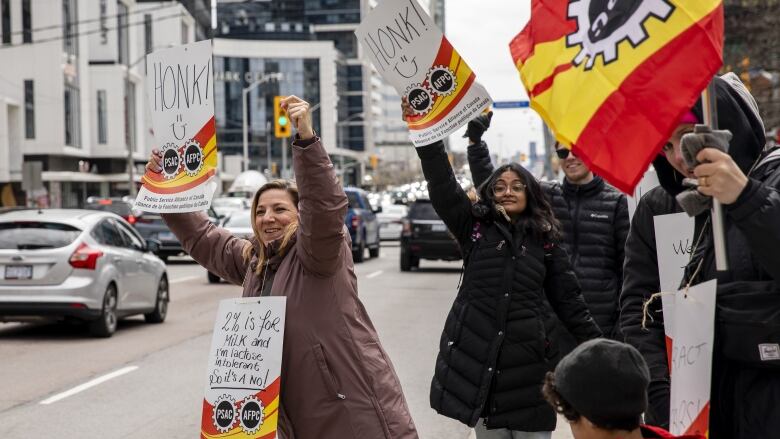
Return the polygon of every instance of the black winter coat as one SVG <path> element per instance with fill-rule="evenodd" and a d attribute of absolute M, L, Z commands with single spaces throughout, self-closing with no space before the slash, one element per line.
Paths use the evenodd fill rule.
<path fill-rule="evenodd" d="M 777 160 L 766 162 L 752 173 L 748 185 L 734 204 L 724 206 L 724 220 L 730 270 L 719 274 L 715 267 L 709 211 L 696 217 L 694 242 L 702 235 L 702 241 L 695 250 L 682 283 L 690 279 L 701 261 L 702 269 L 692 281 L 693 285 L 717 278 L 718 282 L 711 404 L 710 439 L 739 439 L 775 437 L 780 429 L 780 416 L 775 415 L 780 396 L 780 374 L 777 369 L 762 368 L 746 363 L 747 357 L 735 358 L 729 355 L 727 344 L 736 342 L 724 324 L 723 304 L 744 305 L 745 318 L 750 317 L 749 309 L 757 298 L 776 304 L 768 312 L 780 317 L 780 202 L 780 155 Z M 665 159 L 659 156 L 654 163 L 662 186 L 649 191 L 640 201 L 635 212 L 626 246 L 623 289 L 621 297 L 621 326 L 627 341 L 641 351 L 650 369 L 649 406 L 645 419 L 650 425 L 669 426 L 670 384 L 660 299 L 650 304 L 646 330 L 642 328 L 643 306 L 650 296 L 660 291 L 653 216 L 682 212 L 673 197 L 682 189 L 677 182 L 681 180 Z M 730 153 L 745 174 L 763 147 L 763 131 L 744 103 L 719 82 L 718 87 L 718 108 L 720 123 L 734 133 Z M 745 351 L 754 355 L 758 353 L 758 346 L 746 346 Z M 741 294 L 757 292 L 759 296 L 741 299 Z M 765 325 L 777 325 L 776 318 L 769 321 Z"/>
<path fill-rule="evenodd" d="M 542 187 L 563 230 L 562 244 L 569 255 L 573 269 L 580 283 L 585 300 L 594 319 L 606 336 L 617 339 L 622 338 L 618 335 L 619 297 L 622 285 L 625 242 L 628 234 L 629 222 L 626 196 L 600 178 L 596 176 L 592 182 L 584 185 L 575 185 L 565 181 L 562 185 L 557 183 L 542 183 Z M 475 186 L 481 185 L 492 173 L 493 167 L 485 141 L 468 147 L 468 160 Z M 566 351 L 573 347 L 569 341 Z M 572 336 L 564 334 L 568 339 Z"/>
<path fill-rule="evenodd" d="M 544 374 L 552 368 L 551 360 L 555 355 L 547 338 L 544 322 L 545 295 L 560 318 L 580 341 L 600 336 L 600 332 L 590 316 L 564 249 L 552 242 L 543 242 L 521 227 L 514 226 L 492 214 L 475 216 L 472 204 L 455 179 L 442 142 L 417 149 L 433 206 L 458 241 L 465 256 L 465 272 L 457 296 L 447 317 L 440 344 L 430 395 L 431 405 L 438 413 L 458 420 L 473 427 L 480 417 L 485 417 L 487 427 L 527 431 L 550 431 L 555 428 L 556 414 L 542 398 L 541 390 Z"/>

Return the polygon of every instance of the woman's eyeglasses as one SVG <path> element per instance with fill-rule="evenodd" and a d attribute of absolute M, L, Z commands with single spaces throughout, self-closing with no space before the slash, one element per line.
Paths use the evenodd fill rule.
<path fill-rule="evenodd" d="M 575 157 L 576 157 L 571 150 L 564 148 L 559 148 L 561 149 L 556 149 L 556 152 L 559 159 L 563 160 L 569 157 L 570 152 L 574 158 Z"/>
<path fill-rule="evenodd" d="M 509 186 L 502 184 L 497 184 L 493 186 L 492 191 L 495 196 L 499 196 L 504 194 L 508 189 L 513 193 L 519 194 L 524 192 L 526 188 L 526 185 L 522 183 L 516 183 Z"/>

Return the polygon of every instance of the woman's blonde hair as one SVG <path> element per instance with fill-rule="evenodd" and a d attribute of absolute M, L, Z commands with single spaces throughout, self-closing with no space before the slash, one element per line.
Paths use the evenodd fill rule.
<path fill-rule="evenodd" d="M 252 228 L 256 239 L 261 244 L 257 253 L 258 263 L 255 270 L 257 274 L 261 273 L 267 258 L 264 242 L 260 238 L 260 232 L 256 226 L 257 206 L 261 195 L 268 190 L 284 190 L 291 198 L 297 210 L 299 199 L 299 195 L 297 187 L 294 182 L 282 179 L 278 179 L 269 182 L 262 186 L 254 195 L 250 215 Z M 279 254 L 283 256 L 289 248 L 292 238 L 298 230 L 298 222 L 297 218 L 287 226 L 284 232 L 279 250 Z M 246 262 L 250 262 L 254 253 L 254 249 L 252 245 L 248 243 L 243 250 L 243 256 Z"/>

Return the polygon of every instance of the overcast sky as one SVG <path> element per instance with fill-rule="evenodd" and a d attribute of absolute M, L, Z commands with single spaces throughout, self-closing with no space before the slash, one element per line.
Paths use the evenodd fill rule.
<path fill-rule="evenodd" d="M 446 0 L 446 36 L 475 72 L 478 81 L 486 87 L 494 101 L 504 101 L 527 100 L 527 96 L 509 53 L 509 43 L 513 37 L 519 33 L 528 21 L 530 14 L 530 0 Z M 538 146 L 542 144 L 541 120 L 532 109 L 496 110 L 490 128 L 484 139 L 497 154 L 503 149 L 503 155 L 510 156 L 519 152 L 528 152 L 528 141 L 536 141 Z M 451 138 L 450 144 L 453 148 L 465 150 L 467 141 L 461 138 L 464 129 Z"/>

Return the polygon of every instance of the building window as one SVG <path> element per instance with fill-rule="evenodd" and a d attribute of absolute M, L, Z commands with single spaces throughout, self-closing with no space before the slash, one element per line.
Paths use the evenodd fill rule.
<path fill-rule="evenodd" d="M 11 39 L 11 21 L 10 0 L 3 0 L 0 4 L 2 11 L 2 40 L 3 44 L 10 44 L 12 40 Z"/>
<path fill-rule="evenodd" d="M 24 97 L 25 119 L 25 137 L 28 139 L 35 139 L 35 113 L 34 90 L 34 84 L 33 80 L 24 80 Z"/>
<path fill-rule="evenodd" d="M 80 128 L 80 95 L 78 87 L 72 84 L 66 77 L 65 81 L 64 100 L 65 143 L 67 146 L 77 147 L 81 147 Z"/>
<path fill-rule="evenodd" d="M 106 45 L 108 42 L 108 33 L 107 14 L 108 16 L 107 7 L 107 0 L 100 0 L 100 16 L 99 20 L 100 34 L 100 41 L 101 45 Z"/>
<path fill-rule="evenodd" d="M 78 55 L 78 40 L 77 36 L 78 28 L 78 21 L 77 0 L 63 0 L 63 49 L 65 53 L 74 57 Z"/>
<path fill-rule="evenodd" d="M 118 54 L 119 56 L 118 63 L 127 65 L 129 61 L 129 48 L 128 25 L 128 8 L 121 0 L 117 2 L 117 28 Z"/>
<path fill-rule="evenodd" d="M 144 24 L 145 46 L 145 54 L 150 54 L 153 50 L 153 38 L 152 15 L 150 14 L 144 14 Z"/>
<path fill-rule="evenodd" d="M 107 113 L 106 90 L 97 90 L 97 115 L 98 137 L 98 144 L 107 144 Z"/>
<path fill-rule="evenodd" d="M 189 27 L 186 23 L 182 22 L 181 27 L 181 38 L 182 44 L 188 44 L 189 42 Z"/>
<path fill-rule="evenodd" d="M 23 43 L 32 43 L 32 29 L 31 6 L 31 0 L 22 0 L 22 29 Z"/>
<path fill-rule="evenodd" d="M 125 83 L 125 135 L 126 147 L 130 150 L 137 151 L 136 138 L 136 101 L 135 97 L 136 93 L 136 86 L 132 81 L 126 80 Z"/>

